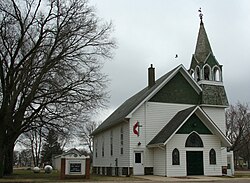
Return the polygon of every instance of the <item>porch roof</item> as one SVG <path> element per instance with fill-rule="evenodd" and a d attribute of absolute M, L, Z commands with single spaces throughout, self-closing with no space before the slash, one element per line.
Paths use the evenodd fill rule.
<path fill-rule="evenodd" d="M 189 118 L 194 112 L 199 117 L 206 127 L 212 131 L 214 135 L 217 135 L 221 141 L 223 146 L 228 147 L 232 146 L 231 145 L 231 144 L 223 133 L 216 125 L 206 114 L 199 106 L 195 106 L 188 108 L 178 112 L 162 129 L 148 144 L 147 147 L 155 147 L 165 145 L 171 138 L 181 127 Z"/>

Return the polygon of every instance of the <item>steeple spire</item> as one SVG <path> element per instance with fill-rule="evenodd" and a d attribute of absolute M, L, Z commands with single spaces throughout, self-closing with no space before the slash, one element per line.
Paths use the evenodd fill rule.
<path fill-rule="evenodd" d="M 203 21 L 203 15 L 201 9 L 201 8 L 197 11 L 199 12 L 200 22 L 200 27 L 198 35 L 196 47 L 195 52 L 195 54 L 194 54 L 198 62 L 205 62 L 207 57 L 211 52 L 212 54 L 212 50 L 206 33 Z"/>

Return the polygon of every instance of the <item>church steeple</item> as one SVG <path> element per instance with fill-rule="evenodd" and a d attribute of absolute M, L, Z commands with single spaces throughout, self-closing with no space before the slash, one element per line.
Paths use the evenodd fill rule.
<path fill-rule="evenodd" d="M 201 9 L 199 9 L 200 25 L 196 45 L 195 52 L 192 57 L 191 65 L 189 70 L 191 75 L 193 75 L 194 79 L 199 82 L 203 81 L 204 80 L 209 81 L 213 81 L 222 82 L 222 65 L 219 64 L 214 55 L 211 48 L 207 34 L 205 28 L 203 21 L 203 15 L 201 11 Z"/>
<path fill-rule="evenodd" d="M 196 45 L 195 52 L 192 57 L 191 64 L 189 70 L 189 72 L 194 79 L 200 86 L 202 88 L 201 99 L 201 105 L 205 105 L 228 106 L 228 102 L 225 90 L 223 85 L 222 72 L 222 65 L 219 64 L 214 55 L 212 51 L 206 31 L 204 25 L 203 19 L 203 15 L 200 8 L 199 10 L 200 26 Z"/>

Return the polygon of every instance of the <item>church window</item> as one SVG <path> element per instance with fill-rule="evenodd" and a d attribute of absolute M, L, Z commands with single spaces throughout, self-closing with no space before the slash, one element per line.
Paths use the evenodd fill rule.
<path fill-rule="evenodd" d="M 179 150 L 176 148 L 175 148 L 172 153 L 172 165 L 180 165 L 180 161 Z"/>
<path fill-rule="evenodd" d="M 197 66 L 195 70 L 196 70 L 195 75 L 197 81 L 200 81 L 200 68 Z"/>
<path fill-rule="evenodd" d="M 113 156 L 113 131 L 111 129 L 110 136 L 110 155 Z"/>
<path fill-rule="evenodd" d="M 203 143 L 201 138 L 200 137 L 197 133 L 194 132 L 190 134 L 187 139 L 185 145 L 185 147 L 203 147 Z"/>
<path fill-rule="evenodd" d="M 204 68 L 204 78 L 205 80 L 209 80 L 210 78 L 210 68 L 207 64 Z"/>
<path fill-rule="evenodd" d="M 211 149 L 209 153 L 209 158 L 210 164 L 216 164 L 216 153 L 214 149 Z"/>
<path fill-rule="evenodd" d="M 120 154 L 123 154 L 123 127 L 121 127 L 120 132 Z"/>
<path fill-rule="evenodd" d="M 101 139 L 103 139 L 102 144 L 102 157 L 104 157 L 104 137 Z"/>
<path fill-rule="evenodd" d="M 97 149 L 98 145 L 98 141 L 96 139 L 95 144 L 95 157 L 99 156 L 98 155 L 98 147 Z"/>
<path fill-rule="evenodd" d="M 216 81 L 221 81 L 220 75 L 220 71 L 218 67 L 216 67 L 213 69 L 214 79 Z"/>

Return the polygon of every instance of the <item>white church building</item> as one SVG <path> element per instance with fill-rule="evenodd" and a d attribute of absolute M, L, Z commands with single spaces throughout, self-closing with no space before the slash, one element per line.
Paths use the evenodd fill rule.
<path fill-rule="evenodd" d="M 186 69 L 182 64 L 178 66 L 155 81 L 155 70 L 152 64 L 148 70 L 148 85 L 143 89 L 128 99 L 119 107 L 92 133 L 94 145 L 93 148 L 93 169 L 95 173 L 106 175 L 145 175 L 149 174 L 167 176 L 207 175 L 212 176 L 229 175 L 233 174 L 233 154 L 226 151 L 231 145 L 225 134 L 226 130 L 225 121 L 225 110 L 228 106 L 228 102 L 225 90 L 223 84 L 222 67 L 216 59 L 212 51 L 203 23 L 202 16 L 200 16 L 200 26 L 195 51 L 191 60 L 190 68 Z"/>

